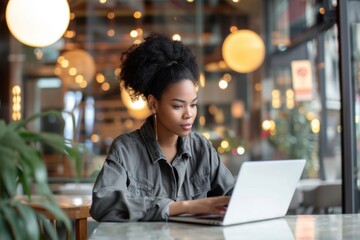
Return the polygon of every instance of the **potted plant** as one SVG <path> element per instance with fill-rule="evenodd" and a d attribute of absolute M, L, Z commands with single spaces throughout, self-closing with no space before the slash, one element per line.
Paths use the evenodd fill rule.
<path fill-rule="evenodd" d="M 53 239 L 59 239 L 54 227 L 43 215 L 37 212 L 27 204 L 17 198 L 17 190 L 20 185 L 29 202 L 35 186 L 37 196 L 36 201 L 44 208 L 55 216 L 57 223 L 62 224 L 66 227 L 67 231 L 71 231 L 71 223 L 69 219 L 59 207 L 56 202 L 54 196 L 49 187 L 48 182 L 47 170 L 43 160 L 40 145 L 44 144 L 51 147 L 60 154 L 65 154 L 74 162 L 79 176 L 82 154 L 82 146 L 71 141 L 59 134 L 44 132 L 32 132 L 26 129 L 27 123 L 48 115 L 53 114 L 61 118 L 62 111 L 51 110 L 50 111 L 42 112 L 20 121 L 7 123 L 0 119 L 0 227 L 0 239 L 32 239 L 37 240 L 46 237 Z"/>

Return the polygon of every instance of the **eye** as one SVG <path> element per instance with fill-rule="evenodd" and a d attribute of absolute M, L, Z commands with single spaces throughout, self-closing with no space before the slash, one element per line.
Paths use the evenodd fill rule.
<path fill-rule="evenodd" d="M 177 110 L 182 108 L 182 106 L 180 105 L 173 105 L 173 108 Z"/>
<path fill-rule="evenodd" d="M 197 108 L 197 103 L 193 103 L 195 104 L 191 104 L 192 109 L 193 108 Z"/>

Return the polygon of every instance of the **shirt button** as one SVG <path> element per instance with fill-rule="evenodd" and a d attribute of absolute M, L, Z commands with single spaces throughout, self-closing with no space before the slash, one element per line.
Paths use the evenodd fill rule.
<path fill-rule="evenodd" d="M 146 196 L 150 197 L 149 196 L 151 195 L 150 192 L 146 192 Z"/>

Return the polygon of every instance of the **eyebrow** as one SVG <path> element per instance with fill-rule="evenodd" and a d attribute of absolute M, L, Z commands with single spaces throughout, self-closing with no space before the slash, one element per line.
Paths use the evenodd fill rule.
<path fill-rule="evenodd" d="M 170 101 L 177 101 L 183 103 L 185 103 L 187 101 L 180 99 L 175 98 Z M 196 98 L 191 101 L 193 102 L 195 101 L 198 100 L 198 97 L 196 97 Z"/>

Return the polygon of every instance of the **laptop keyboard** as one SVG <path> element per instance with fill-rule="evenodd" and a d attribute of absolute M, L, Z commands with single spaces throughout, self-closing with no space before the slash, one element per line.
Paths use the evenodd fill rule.
<path fill-rule="evenodd" d="M 202 219 L 207 219 L 212 220 L 221 221 L 225 218 L 224 217 L 223 215 L 206 215 L 202 216 L 199 216 L 195 218 Z"/>

